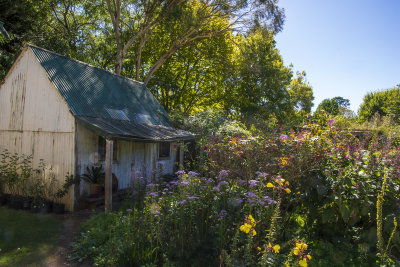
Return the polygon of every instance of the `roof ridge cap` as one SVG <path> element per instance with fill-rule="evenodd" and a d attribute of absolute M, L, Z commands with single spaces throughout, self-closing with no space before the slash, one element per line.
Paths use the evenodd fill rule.
<path fill-rule="evenodd" d="M 90 67 L 98 69 L 105 72 L 109 74 L 111 74 L 120 78 L 126 79 L 140 84 L 144 84 L 143 82 L 139 81 L 136 80 L 129 77 L 124 76 L 115 73 L 90 64 L 73 58 L 60 54 L 38 46 L 34 45 L 30 43 L 27 43 L 26 46 L 31 47 L 42 50 L 55 55 L 71 60 L 81 64 L 86 65 Z"/>

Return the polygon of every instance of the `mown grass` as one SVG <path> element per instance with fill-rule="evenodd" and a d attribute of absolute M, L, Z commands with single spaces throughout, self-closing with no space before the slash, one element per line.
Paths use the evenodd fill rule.
<path fill-rule="evenodd" d="M 46 215 L 38 214 L 34 214 L 24 211 L 13 210 L 2 207 L 0 207 L 0 266 L 43 266 L 44 261 L 54 247 L 57 235 L 61 228 L 61 222 L 58 220 Z"/>

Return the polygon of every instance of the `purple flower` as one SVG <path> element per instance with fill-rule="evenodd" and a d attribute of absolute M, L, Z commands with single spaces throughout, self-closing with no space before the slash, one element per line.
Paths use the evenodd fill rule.
<path fill-rule="evenodd" d="M 250 187 L 256 187 L 258 182 L 257 180 L 249 180 L 248 182 Z"/>
<path fill-rule="evenodd" d="M 225 179 L 226 178 L 227 178 L 230 172 L 229 170 L 221 170 L 219 173 L 218 178 L 221 180 Z"/>
<path fill-rule="evenodd" d="M 243 199 L 239 198 L 235 198 L 237 199 L 234 199 L 235 204 L 239 204 L 243 203 Z"/>
<path fill-rule="evenodd" d="M 209 184 L 215 182 L 210 178 L 206 180 L 206 183 Z"/>
<path fill-rule="evenodd" d="M 133 211 L 131 210 L 133 209 L 126 209 L 126 213 L 127 211 L 128 213 Z"/>
<path fill-rule="evenodd" d="M 246 196 L 248 203 L 252 204 L 251 205 L 251 206 L 255 206 L 253 205 L 259 202 L 259 197 L 253 192 L 248 192 L 247 191 Z"/>
<path fill-rule="evenodd" d="M 190 200 L 197 199 L 200 197 L 194 196 L 188 196 L 187 199 Z"/>
<path fill-rule="evenodd" d="M 147 194 L 147 198 L 155 197 L 158 196 L 158 192 L 151 192 Z"/>
<path fill-rule="evenodd" d="M 186 180 L 180 182 L 180 184 L 184 186 L 188 186 L 190 184 L 189 181 L 184 181 Z"/>
<path fill-rule="evenodd" d="M 194 172 L 190 171 L 189 173 L 188 171 L 188 175 L 194 177 L 196 177 L 200 175 L 199 173 Z"/>
<path fill-rule="evenodd" d="M 203 149 L 206 150 L 209 148 L 206 146 L 205 145 Z"/>
<path fill-rule="evenodd" d="M 277 202 L 268 196 L 264 196 L 266 197 L 263 197 L 263 201 L 267 202 L 269 204 L 276 204 Z"/>
<path fill-rule="evenodd" d="M 252 198 L 256 197 L 255 193 L 253 192 L 247 192 L 246 195 L 247 198 Z"/>
<path fill-rule="evenodd" d="M 335 120 L 333 119 L 330 120 L 326 123 L 330 126 L 334 124 Z"/>
<path fill-rule="evenodd" d="M 261 172 L 257 171 L 256 173 L 259 178 L 264 178 L 269 174 Z"/>
<path fill-rule="evenodd" d="M 222 182 L 219 182 L 218 186 L 227 185 L 229 185 L 228 182 L 224 181 L 220 181 Z"/>
<path fill-rule="evenodd" d="M 182 176 L 186 174 L 185 171 L 181 170 L 179 171 L 178 171 L 175 173 L 179 176 Z"/>
<path fill-rule="evenodd" d="M 222 210 L 219 212 L 219 216 L 218 220 L 220 221 L 224 219 L 228 213 L 226 212 L 228 211 Z"/>
<path fill-rule="evenodd" d="M 279 141 L 283 141 L 282 142 L 288 139 L 288 136 L 284 134 L 283 134 L 281 135 L 280 135 L 279 139 L 281 140 Z"/>
<path fill-rule="evenodd" d="M 180 201 L 176 204 L 179 205 L 183 205 L 188 201 L 184 200 L 181 200 L 183 201 Z"/>
<path fill-rule="evenodd" d="M 219 185 L 215 187 L 211 190 L 214 192 L 219 192 L 220 190 L 220 186 Z"/>

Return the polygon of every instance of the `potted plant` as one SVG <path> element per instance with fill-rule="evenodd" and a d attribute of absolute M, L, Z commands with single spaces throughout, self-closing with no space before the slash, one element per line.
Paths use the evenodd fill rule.
<path fill-rule="evenodd" d="M 32 195 L 31 210 L 35 213 L 37 213 L 41 211 L 41 207 L 45 201 L 44 198 L 45 192 L 44 194 L 45 188 L 45 186 L 41 178 L 37 176 L 38 177 L 33 178 L 32 183 L 29 189 L 30 193 L 31 197 Z"/>
<path fill-rule="evenodd" d="M 76 177 L 75 179 L 73 175 L 66 174 L 66 178 L 64 184 L 55 192 L 54 197 L 53 212 L 57 214 L 63 214 L 65 210 L 65 204 L 61 203 L 61 199 L 68 193 L 70 186 L 77 184 L 80 182 L 80 177 Z"/>
<path fill-rule="evenodd" d="M 7 196 L 8 195 L 4 194 L 3 189 L 4 178 L 2 174 L 1 173 L 1 169 L 0 171 L 0 205 L 5 205 L 7 201 Z"/>
<path fill-rule="evenodd" d="M 102 194 L 104 190 L 104 185 L 105 175 L 102 164 L 99 166 L 90 166 L 92 167 L 87 166 L 86 171 L 86 173 L 82 175 L 82 179 L 89 185 L 88 189 L 89 193 L 88 191 L 90 197 L 97 197 Z"/>

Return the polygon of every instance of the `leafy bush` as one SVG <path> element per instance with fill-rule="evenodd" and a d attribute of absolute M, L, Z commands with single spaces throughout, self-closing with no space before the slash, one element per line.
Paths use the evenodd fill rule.
<path fill-rule="evenodd" d="M 85 225 L 75 244 L 74 258 L 93 258 L 96 265 L 139 266 L 146 264 L 182 266 L 256 266 L 291 264 L 303 266 L 350 265 L 373 265 L 377 262 L 389 264 L 400 258 L 399 235 L 395 229 L 394 218 L 399 215 L 400 150 L 393 145 L 393 140 L 382 136 L 365 134 L 361 140 L 346 130 L 338 130 L 334 125 L 334 120 L 320 117 L 319 121 L 308 121 L 292 130 L 286 131 L 280 128 L 267 134 L 253 129 L 246 134 L 224 134 L 210 136 L 202 149 L 207 157 L 203 174 L 180 171 L 178 180 L 167 183 L 147 184 L 142 206 L 132 203 L 130 208 L 119 212 L 95 217 Z M 378 238 L 386 254 L 378 254 L 377 243 Z M 377 224 L 381 230 L 377 232 Z"/>

